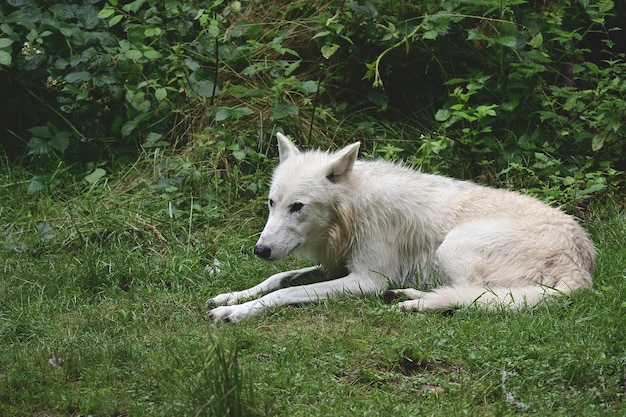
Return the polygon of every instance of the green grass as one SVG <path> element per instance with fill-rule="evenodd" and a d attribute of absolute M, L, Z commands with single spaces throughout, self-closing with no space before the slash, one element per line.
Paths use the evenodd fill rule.
<path fill-rule="evenodd" d="M 567 416 L 626 416 L 626 217 L 610 207 L 596 210 L 585 224 L 599 247 L 597 275 L 592 288 L 523 313 L 488 313 L 470 308 L 448 313 L 406 314 L 390 308 L 379 299 L 341 298 L 307 306 L 282 308 L 237 325 L 215 325 L 206 319 L 204 303 L 208 297 L 224 291 L 245 288 L 278 271 L 306 264 L 294 258 L 280 264 L 263 263 L 250 253 L 263 221 L 261 204 L 241 202 L 242 211 L 231 214 L 199 209 L 178 218 L 169 217 L 167 198 L 152 191 L 149 178 L 132 184 L 123 176 L 77 197 L 57 195 L 53 198 L 24 196 L 19 172 L 3 170 L 0 203 L 0 415 L 14 416 L 239 415 L 297 416 L 504 416 L 525 414 Z M 206 270 L 218 258 L 221 272 L 211 275 Z"/>

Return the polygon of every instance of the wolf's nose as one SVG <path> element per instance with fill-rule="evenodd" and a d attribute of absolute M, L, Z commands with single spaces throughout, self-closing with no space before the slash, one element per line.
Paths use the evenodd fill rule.
<path fill-rule="evenodd" d="M 267 260 L 270 258 L 271 254 L 271 249 L 269 246 L 263 245 L 256 245 L 254 249 L 254 254 L 263 259 Z"/>

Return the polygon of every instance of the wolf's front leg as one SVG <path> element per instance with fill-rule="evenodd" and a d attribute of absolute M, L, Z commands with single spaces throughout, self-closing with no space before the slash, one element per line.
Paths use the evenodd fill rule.
<path fill-rule="evenodd" d="M 378 274 L 362 276 L 352 273 L 345 277 L 323 282 L 281 289 L 271 292 L 260 298 L 240 304 L 216 307 L 208 312 L 208 316 L 211 320 L 226 322 L 238 322 L 248 317 L 257 316 L 268 308 L 293 304 L 302 304 L 326 299 L 330 297 L 343 294 L 348 295 L 371 295 L 385 290 L 388 286 L 388 280 L 383 276 Z"/>
<path fill-rule="evenodd" d="M 237 304 L 244 300 L 256 297 L 267 292 L 290 285 L 295 280 L 305 275 L 319 271 L 321 269 L 320 265 L 296 270 L 288 271 L 276 274 L 271 276 L 267 279 L 259 284 L 246 290 L 221 294 L 207 300 L 207 307 L 232 305 Z"/>
<path fill-rule="evenodd" d="M 229 323 L 236 323 L 241 321 L 246 318 L 255 316 L 261 314 L 263 310 L 263 306 L 258 304 L 258 300 L 253 300 L 240 304 L 219 306 L 208 311 L 208 319 L 218 322 Z"/>

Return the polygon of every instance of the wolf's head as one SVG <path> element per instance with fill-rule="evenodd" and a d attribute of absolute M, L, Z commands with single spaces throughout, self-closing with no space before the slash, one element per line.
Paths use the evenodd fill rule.
<path fill-rule="evenodd" d="M 335 244 L 350 223 L 351 211 L 343 196 L 349 191 L 351 173 L 357 157 L 360 143 L 355 143 L 333 153 L 314 151 L 301 152 L 286 136 L 277 133 L 280 162 L 274 173 L 269 195 L 269 217 L 253 252 L 262 259 L 274 261 L 280 260 L 295 250 L 304 253 L 321 262 L 329 256 L 327 252 L 334 249 Z"/>

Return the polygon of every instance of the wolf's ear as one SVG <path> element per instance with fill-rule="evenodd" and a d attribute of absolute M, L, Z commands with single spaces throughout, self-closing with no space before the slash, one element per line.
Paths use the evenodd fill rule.
<path fill-rule="evenodd" d="M 286 136 L 279 132 L 277 134 L 279 154 L 279 160 L 282 164 L 287 158 L 291 157 L 300 153 L 300 151 Z"/>
<path fill-rule="evenodd" d="M 349 145 L 338 151 L 333 156 L 333 160 L 330 165 L 327 172 L 326 177 L 329 181 L 335 183 L 341 180 L 341 178 L 351 172 L 358 155 L 358 153 L 360 146 L 360 142 L 356 142 L 356 143 Z"/>

